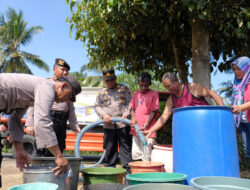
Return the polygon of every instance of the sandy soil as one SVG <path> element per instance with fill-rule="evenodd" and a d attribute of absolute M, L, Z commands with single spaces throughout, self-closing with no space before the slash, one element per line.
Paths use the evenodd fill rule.
<path fill-rule="evenodd" d="M 19 171 L 20 170 L 16 168 L 16 164 L 15 159 L 9 158 L 4 158 L 2 164 L 1 174 L 2 176 L 2 190 L 9 190 L 7 189 L 16 185 L 19 185 L 23 183 L 23 173 Z M 82 182 L 79 182 L 77 190 L 80 190 L 83 185 Z"/>

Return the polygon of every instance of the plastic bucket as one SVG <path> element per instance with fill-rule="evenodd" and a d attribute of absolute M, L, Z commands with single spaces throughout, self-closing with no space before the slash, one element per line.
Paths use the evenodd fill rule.
<path fill-rule="evenodd" d="M 125 169 L 121 168 L 102 167 L 95 167 L 93 168 L 86 168 L 81 170 L 83 177 L 83 184 L 84 186 L 93 184 L 97 184 L 114 183 L 123 183 L 124 178 L 126 171 Z"/>
<path fill-rule="evenodd" d="M 172 173 L 173 171 L 173 149 L 172 145 L 154 145 L 153 148 L 151 155 L 151 161 L 161 162 L 164 163 L 164 167 L 166 172 L 168 172 Z"/>
<path fill-rule="evenodd" d="M 229 177 L 220 177 L 211 176 L 207 177 L 203 177 L 193 178 L 190 182 L 192 186 L 198 189 L 203 190 L 218 190 L 216 189 L 223 190 L 249 190 L 250 188 L 250 179 L 237 178 Z"/>
<path fill-rule="evenodd" d="M 57 184 L 49 183 L 28 183 L 26 184 L 25 184 L 14 186 L 8 189 L 9 190 L 58 190 L 58 186 Z"/>
<path fill-rule="evenodd" d="M 77 190 L 79 175 L 81 160 L 81 158 L 71 157 L 66 157 L 69 163 L 69 165 L 72 170 L 72 174 L 73 174 L 72 178 L 70 178 L 70 189 L 73 190 Z M 34 157 L 36 158 L 31 158 L 31 164 L 34 165 L 45 165 L 50 164 L 48 165 L 55 164 L 55 158 L 53 157 Z"/>
<path fill-rule="evenodd" d="M 216 176 L 239 177 L 239 166 L 237 144 L 235 124 L 232 112 L 232 108 L 225 106 L 195 106 L 191 107 L 185 107 L 174 109 L 173 122 L 173 154 L 174 172 L 179 173 L 184 173 L 188 175 L 188 183 L 193 177 L 210 176 Z"/>
<path fill-rule="evenodd" d="M 148 164 L 147 162 L 139 161 L 137 162 L 130 162 L 129 164 L 131 171 L 132 174 L 136 173 L 140 173 L 157 172 L 165 172 L 164 165 L 164 163 L 160 162 L 151 162 Z"/>
<path fill-rule="evenodd" d="M 169 183 L 184 184 L 187 177 L 187 175 L 178 173 L 166 173 L 160 172 L 158 173 L 142 173 L 130 174 L 126 175 L 126 179 L 128 180 L 130 185 L 142 184 L 147 183 Z"/>
<path fill-rule="evenodd" d="M 23 173 L 23 182 L 24 184 L 28 183 L 39 182 L 44 182 L 53 183 L 58 185 L 58 190 L 70 190 L 70 184 L 67 184 L 66 181 L 66 175 L 59 176 L 55 176 L 54 172 L 51 170 L 57 166 L 55 165 L 34 165 L 36 166 L 32 166 L 24 168 Z"/>
<path fill-rule="evenodd" d="M 124 190 L 160 190 L 158 189 L 163 190 L 195 190 L 195 189 L 189 186 L 176 184 L 163 183 L 159 184 L 154 183 L 150 184 L 142 184 L 130 186 L 123 189 Z"/>

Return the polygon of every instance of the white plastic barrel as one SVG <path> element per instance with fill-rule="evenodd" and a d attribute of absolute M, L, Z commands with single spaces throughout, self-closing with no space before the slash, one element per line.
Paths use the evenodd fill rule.
<path fill-rule="evenodd" d="M 167 173 L 168 172 L 173 172 L 173 150 L 172 145 L 154 145 L 153 148 L 151 155 L 151 161 L 162 162 L 163 162 L 165 166 L 164 167 Z"/>

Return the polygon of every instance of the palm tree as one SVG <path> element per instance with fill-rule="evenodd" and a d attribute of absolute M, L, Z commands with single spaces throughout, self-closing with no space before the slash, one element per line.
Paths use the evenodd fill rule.
<path fill-rule="evenodd" d="M 26 63 L 28 62 L 48 72 L 50 67 L 42 60 L 36 55 L 20 50 L 20 45 L 26 46 L 31 42 L 33 35 L 43 31 L 43 28 L 40 26 L 35 26 L 28 28 L 27 26 L 27 22 L 24 21 L 22 11 L 16 12 L 13 8 L 9 8 L 6 14 L 6 18 L 2 15 L 0 15 L 0 73 L 2 72 L 25 73 L 32 74 L 32 72 Z"/>

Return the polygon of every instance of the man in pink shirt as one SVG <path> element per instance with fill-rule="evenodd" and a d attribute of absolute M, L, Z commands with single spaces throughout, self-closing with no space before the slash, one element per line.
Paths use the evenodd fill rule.
<path fill-rule="evenodd" d="M 131 113 L 131 120 L 130 124 L 132 128 L 131 131 L 132 136 L 133 134 L 132 153 L 132 159 L 135 160 L 145 160 L 145 155 L 143 155 L 142 145 L 138 136 L 134 128 L 133 128 L 135 124 L 138 124 L 141 130 L 147 129 L 145 130 L 147 130 L 151 128 L 154 124 L 156 121 L 156 112 L 160 109 L 158 93 L 154 91 L 149 89 L 149 88 L 151 84 L 151 76 L 148 72 L 144 72 L 139 75 L 138 79 L 138 83 L 140 90 L 135 91 L 135 92 L 130 103 Z M 155 141 L 156 136 L 156 132 L 152 133 L 148 139 L 147 138 L 150 154 L 151 154 L 152 147 Z"/>

